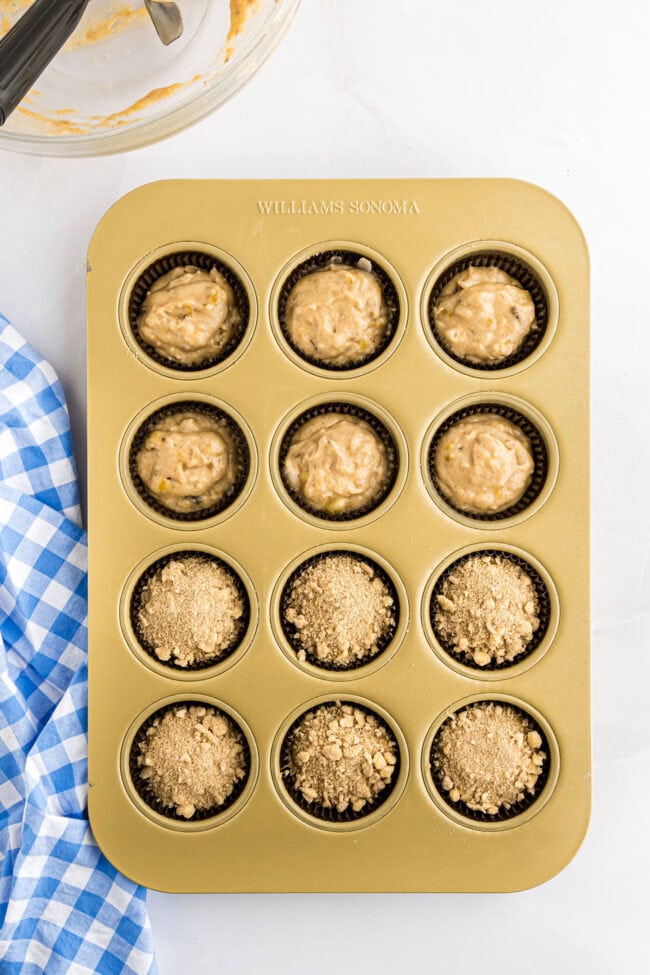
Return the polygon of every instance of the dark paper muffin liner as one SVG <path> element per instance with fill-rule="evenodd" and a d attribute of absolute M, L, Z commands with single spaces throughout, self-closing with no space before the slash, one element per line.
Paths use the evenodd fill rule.
<path fill-rule="evenodd" d="M 280 749 L 280 769 L 283 783 L 293 802 L 306 813 L 325 822 L 336 823 L 348 823 L 358 821 L 373 813 L 387 802 L 399 779 L 401 764 L 401 755 L 398 742 L 390 726 L 377 712 L 355 701 L 342 700 L 327 702 L 308 709 L 295 719 L 286 733 Z M 348 705 L 374 717 L 388 733 L 395 748 L 397 760 L 392 777 L 381 792 L 372 800 L 367 801 L 362 810 L 354 812 L 350 806 L 341 814 L 335 807 L 326 808 L 316 802 L 309 802 L 295 786 L 293 775 L 293 764 L 291 758 L 291 748 L 295 731 L 307 715 L 324 707 L 330 707 L 336 704 Z"/>
<path fill-rule="evenodd" d="M 232 417 L 215 405 L 201 401 L 186 399 L 169 404 L 154 411 L 141 425 L 136 432 L 129 450 L 129 474 L 134 487 L 144 502 L 158 514 L 180 522 L 194 522 L 208 519 L 222 512 L 232 504 L 242 492 L 250 470 L 250 452 L 244 433 Z M 176 512 L 162 504 L 148 489 L 138 474 L 137 465 L 137 455 L 149 434 L 161 419 L 190 412 L 206 415 L 220 422 L 225 429 L 232 445 L 237 473 L 235 481 L 219 500 L 210 506 L 187 512 Z"/>
<path fill-rule="evenodd" d="M 138 730 L 133 740 L 129 755 L 129 772 L 133 786 L 140 797 L 152 810 L 169 819 L 185 823 L 198 822 L 213 818 L 223 813 L 235 803 L 246 788 L 251 773 L 251 756 L 249 742 L 243 730 L 231 716 L 214 705 L 197 700 L 189 700 L 163 706 L 147 718 Z M 137 762 L 140 742 L 145 738 L 147 729 L 151 726 L 156 718 L 162 718 L 168 711 L 191 706 L 200 706 L 225 719 L 233 725 L 241 736 L 243 748 L 242 754 L 245 770 L 245 774 L 242 779 L 235 783 L 233 790 L 223 804 L 208 809 L 197 810 L 191 818 L 182 817 L 176 813 L 175 808 L 164 805 L 142 779 L 139 774 L 140 768 Z"/>
<path fill-rule="evenodd" d="M 290 424 L 282 439 L 279 452 L 279 472 L 284 487 L 290 497 L 302 510 L 323 520 L 333 522 L 347 522 L 360 519 L 380 506 L 390 494 L 396 482 L 400 460 L 398 448 L 393 436 L 381 420 L 368 410 L 353 403 L 331 401 L 314 407 L 303 412 Z M 293 439 L 301 427 L 311 419 L 332 413 L 363 420 L 373 431 L 384 445 L 387 465 L 387 474 L 384 484 L 375 497 L 361 507 L 350 511 L 335 514 L 324 511 L 312 505 L 289 485 L 284 475 L 284 462 Z"/>
<path fill-rule="evenodd" d="M 381 356 L 391 343 L 396 333 L 400 318 L 400 303 L 397 290 L 391 277 L 385 269 L 366 255 L 357 252 L 340 249 L 332 249 L 311 256 L 299 264 L 284 281 L 278 298 L 277 311 L 279 325 L 286 342 L 296 355 L 308 364 L 334 372 L 344 372 L 356 369 L 369 364 Z M 291 291 L 300 280 L 311 273 L 324 269 L 334 264 L 344 264 L 355 268 L 362 259 L 371 263 L 371 271 L 380 283 L 388 314 L 384 334 L 381 341 L 373 351 L 364 356 L 345 364 L 334 364 L 306 354 L 292 340 L 286 321 L 286 306 Z"/>
<path fill-rule="evenodd" d="M 453 713 L 457 715 L 478 705 L 492 704 L 510 708 L 529 721 L 529 731 L 537 731 L 543 741 L 539 748 L 545 752 L 545 761 L 532 793 L 527 793 L 525 798 L 508 809 L 500 808 L 497 813 L 492 815 L 479 810 L 470 809 L 463 801 L 452 802 L 447 792 L 442 789 L 441 777 L 434 767 L 433 763 L 440 734 L 450 718 L 445 720 L 434 737 L 429 754 L 429 770 L 437 791 L 446 804 L 456 812 L 468 819 L 481 823 L 496 823 L 513 819 L 526 811 L 536 802 L 543 792 L 550 775 L 551 753 L 548 740 L 542 728 L 528 712 L 510 703 L 487 698 L 478 702 L 473 702 Z"/>
<path fill-rule="evenodd" d="M 233 654 L 240 646 L 247 632 L 250 620 L 250 600 L 246 589 L 238 573 L 225 561 L 209 553 L 189 549 L 168 554 L 158 559 L 145 570 L 138 580 L 130 598 L 129 610 L 131 626 L 141 648 L 155 661 L 171 670 L 182 672 L 201 671 L 221 663 Z M 174 561 L 183 560 L 188 558 L 196 559 L 217 564 L 229 577 L 235 586 L 244 608 L 242 616 L 237 624 L 237 634 L 234 640 L 223 650 L 210 659 L 185 666 L 181 665 L 171 658 L 167 661 L 161 660 L 156 653 L 154 647 L 143 635 L 140 624 L 139 617 L 143 602 L 145 588 L 151 579 L 167 565 Z"/>
<path fill-rule="evenodd" d="M 544 640 L 549 627 L 551 615 L 551 601 L 547 586 L 537 571 L 524 559 L 510 552 L 494 548 L 485 548 L 462 556 L 445 569 L 438 579 L 432 591 L 428 611 L 433 632 L 439 644 L 450 657 L 479 672 L 492 671 L 503 671 L 518 665 L 534 653 Z M 456 651 L 451 643 L 442 637 L 436 626 L 436 599 L 442 592 L 445 581 L 457 568 L 466 562 L 486 555 L 506 560 L 522 569 L 530 578 L 537 598 L 539 626 L 522 652 L 511 661 L 498 662 L 494 659 L 484 666 L 477 665 L 472 658 Z"/>
<path fill-rule="evenodd" d="M 540 279 L 530 266 L 521 258 L 505 251 L 493 250 L 485 250 L 468 254 L 456 261 L 445 270 L 435 282 L 428 301 L 428 314 L 429 326 L 437 342 L 450 358 L 467 367 L 480 371 L 493 372 L 510 368 L 522 362 L 532 354 L 542 341 L 547 330 L 549 318 L 549 308 L 548 297 Z M 520 286 L 530 293 L 535 309 L 535 320 L 532 327 L 519 346 L 511 355 L 496 362 L 484 363 L 457 355 L 448 347 L 443 336 L 436 327 L 434 312 L 436 303 L 444 287 L 458 274 L 470 267 L 496 267 L 508 274 L 518 282 Z"/>
<path fill-rule="evenodd" d="M 132 287 L 128 303 L 128 323 L 135 340 L 149 358 L 162 366 L 179 372 L 188 373 L 200 371 L 211 368 L 225 361 L 239 346 L 250 323 L 250 301 L 245 287 L 238 275 L 227 265 L 211 254 L 199 251 L 179 251 L 158 259 L 143 272 Z M 208 272 L 215 268 L 225 278 L 232 288 L 240 319 L 239 324 L 234 327 L 231 336 L 221 350 L 213 355 L 195 363 L 181 363 L 174 359 L 165 356 L 143 338 L 139 329 L 138 318 L 147 295 L 156 281 L 177 267 L 193 266 Z"/>
<path fill-rule="evenodd" d="M 544 487 L 548 473 L 548 451 L 543 438 L 536 426 L 522 413 L 502 403 L 494 402 L 486 402 L 459 409 L 450 416 L 436 429 L 428 450 L 428 465 L 429 475 L 436 490 L 450 508 L 462 515 L 476 521 L 491 522 L 504 520 L 522 513 L 537 499 Z M 443 435 L 458 422 L 467 417 L 478 415 L 495 415 L 516 425 L 529 438 L 534 467 L 530 484 L 520 499 L 512 505 L 501 511 L 489 513 L 476 513 L 468 511 L 454 504 L 447 496 L 437 480 L 435 469 L 435 456 L 437 447 Z"/>
<path fill-rule="evenodd" d="M 352 671 L 360 668 L 375 660 L 388 648 L 395 636 L 399 623 L 401 607 L 397 590 L 390 576 L 379 564 L 369 557 L 350 550 L 341 549 L 319 553 L 307 559 L 299 565 L 289 577 L 283 588 L 280 601 L 280 620 L 283 633 L 295 653 L 305 652 L 307 662 L 321 669 L 329 671 Z M 393 621 L 376 643 L 375 651 L 366 655 L 363 659 L 351 661 L 347 664 L 323 661 L 304 647 L 298 639 L 299 630 L 287 620 L 286 615 L 293 585 L 310 566 L 331 556 L 344 556 L 354 559 L 371 567 L 378 578 L 383 582 L 393 600 Z"/>

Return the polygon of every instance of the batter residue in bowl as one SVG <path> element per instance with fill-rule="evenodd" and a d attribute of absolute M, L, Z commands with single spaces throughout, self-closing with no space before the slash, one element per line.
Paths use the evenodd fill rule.
<path fill-rule="evenodd" d="M 72 105 L 52 110 L 38 111 L 42 92 L 33 89 L 16 111 L 35 125 L 36 129 L 54 136 L 84 135 L 93 131 L 118 127 L 134 122 L 141 112 L 157 102 L 163 101 L 185 88 L 201 83 L 206 83 L 234 56 L 236 39 L 243 33 L 250 12 L 255 10 L 258 0 L 229 0 L 229 29 L 222 47 L 216 53 L 213 66 L 207 74 L 197 74 L 190 79 L 152 89 L 124 108 L 107 115 L 84 116 Z M 97 45 L 146 22 L 148 15 L 143 3 L 117 4 L 98 18 L 91 4 L 77 29 L 63 49 L 69 53 Z M 0 0 L 0 37 L 4 36 L 34 0 Z M 185 3 L 181 0 L 181 10 Z"/>

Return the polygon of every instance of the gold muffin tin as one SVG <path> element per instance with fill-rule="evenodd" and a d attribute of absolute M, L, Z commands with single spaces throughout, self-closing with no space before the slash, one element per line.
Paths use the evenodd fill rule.
<path fill-rule="evenodd" d="M 344 181 L 169 181 L 144 186 L 119 201 L 101 221 L 89 249 L 88 272 L 90 614 L 89 803 L 92 830 L 106 855 L 124 874 L 149 887 L 176 892 L 333 891 L 509 891 L 533 886 L 556 874 L 574 855 L 587 829 L 590 801 L 588 367 L 588 258 L 581 230 L 561 203 L 533 185 L 507 180 L 348 180 Z M 244 489 L 232 507 L 205 521 L 179 522 L 149 508 L 130 482 L 127 451 L 140 423 L 157 407 L 185 399 L 214 402 L 237 420 L 248 442 L 252 462 Z M 375 559 L 392 577 L 401 602 L 396 636 L 383 654 L 355 671 L 329 671 L 298 661 L 283 635 L 278 608 L 283 584 L 300 562 L 320 550 L 352 550 Z M 392 342 L 376 361 L 350 371 L 329 371 L 303 362 L 283 339 L 276 310 L 279 292 L 289 272 L 311 255 L 334 249 L 353 251 L 379 263 L 393 281 L 402 309 Z M 551 610 L 548 631 L 535 652 L 507 670 L 478 671 L 449 657 L 433 635 L 426 606 L 436 580 L 454 558 L 480 549 L 503 550 L 526 558 L 548 585 Z M 353 822 L 327 823 L 297 806 L 284 786 L 278 757 L 284 734 L 296 717 L 320 701 L 357 701 L 379 713 L 394 731 L 401 754 L 398 778 L 387 801 Z M 477 823 L 446 803 L 431 778 L 428 757 L 434 734 L 446 715 L 474 700 L 508 700 L 530 713 L 547 738 L 550 772 L 538 798 L 520 815 L 501 821 Z M 129 751 L 140 726 L 159 706 L 190 700 L 213 703 L 235 719 L 248 739 L 251 758 L 248 782 L 234 804 L 213 818 L 184 822 L 161 815 L 144 802 L 130 780 Z M 187 250 L 203 251 L 228 265 L 246 289 L 252 315 L 243 340 L 228 361 L 198 372 L 178 372 L 149 359 L 132 335 L 128 318 L 129 294 L 140 275 L 158 258 Z M 378 415 L 392 432 L 401 458 L 396 483 L 380 508 L 355 521 L 325 522 L 301 510 L 284 491 L 277 462 L 282 433 L 301 411 L 323 402 L 354 403 Z M 129 599 L 139 577 L 153 561 L 169 552 L 214 552 L 239 573 L 252 608 L 246 635 L 236 653 L 204 670 L 180 671 L 153 659 L 139 645 L 130 623 Z M 485 250 L 510 254 L 533 270 L 546 295 L 549 322 L 541 342 L 527 359 L 504 370 L 485 372 L 457 363 L 437 343 L 428 324 L 428 299 L 438 277 L 457 259 Z M 457 513 L 437 494 L 428 474 L 427 445 L 441 421 L 462 405 L 493 403 L 516 409 L 537 426 L 548 453 L 544 488 L 531 507 L 509 519 L 480 522 Z"/>

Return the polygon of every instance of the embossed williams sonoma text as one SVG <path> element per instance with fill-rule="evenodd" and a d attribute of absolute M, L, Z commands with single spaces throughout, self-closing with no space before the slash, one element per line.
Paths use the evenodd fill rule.
<path fill-rule="evenodd" d="M 422 212 L 417 201 L 413 199 L 360 199 L 346 201 L 342 200 L 294 199 L 276 199 L 274 200 L 258 200 L 257 204 L 260 215 L 267 216 L 314 215 L 333 215 L 347 213 L 365 215 L 417 215 Z"/>

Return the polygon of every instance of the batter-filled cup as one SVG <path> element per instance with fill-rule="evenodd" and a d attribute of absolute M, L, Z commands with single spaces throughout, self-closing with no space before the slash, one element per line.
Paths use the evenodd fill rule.
<path fill-rule="evenodd" d="M 427 451 L 428 474 L 435 492 L 454 511 L 473 520 L 487 522 L 501 521 L 521 514 L 535 502 L 544 489 L 548 477 L 549 459 L 547 446 L 540 432 L 531 420 L 521 412 L 500 402 L 485 402 L 461 408 L 450 415 L 434 432 Z"/>
<path fill-rule="evenodd" d="M 187 250 L 169 254 L 153 262 L 136 280 L 129 295 L 127 309 L 128 325 L 135 341 L 149 358 L 159 365 L 183 373 L 189 373 L 210 369 L 224 362 L 236 351 L 250 326 L 251 310 L 248 293 L 240 277 L 229 265 L 212 254 L 195 250 Z"/>
<path fill-rule="evenodd" d="M 137 429 L 128 451 L 128 471 L 132 484 L 140 498 L 157 514 L 181 522 L 196 522 L 214 517 L 232 505 L 243 491 L 251 466 L 250 450 L 245 435 L 237 422 L 221 408 L 201 400 L 186 399 L 173 402 L 154 411 Z"/>
<path fill-rule="evenodd" d="M 282 437 L 278 457 L 280 479 L 289 496 L 299 508 L 317 518 L 332 522 L 347 522 L 362 518 L 378 508 L 388 498 L 396 483 L 400 461 L 399 451 L 395 439 L 385 424 L 368 409 L 351 402 L 332 401 L 307 409 L 292 422 Z"/>
<path fill-rule="evenodd" d="M 358 369 L 375 361 L 387 350 L 397 333 L 401 311 L 399 296 L 392 278 L 379 262 L 361 253 L 342 249 L 331 249 L 312 255 L 294 268 L 283 283 L 278 295 L 276 313 L 281 333 L 290 349 L 303 361 L 313 366 L 339 373 Z"/>
<path fill-rule="evenodd" d="M 542 342 L 549 326 L 549 300 L 539 276 L 524 259 L 514 254 L 498 250 L 478 250 L 463 256 L 448 266 L 434 282 L 427 303 L 428 325 L 436 342 L 451 360 L 474 370 L 492 372 L 512 368 L 531 356 Z"/>

